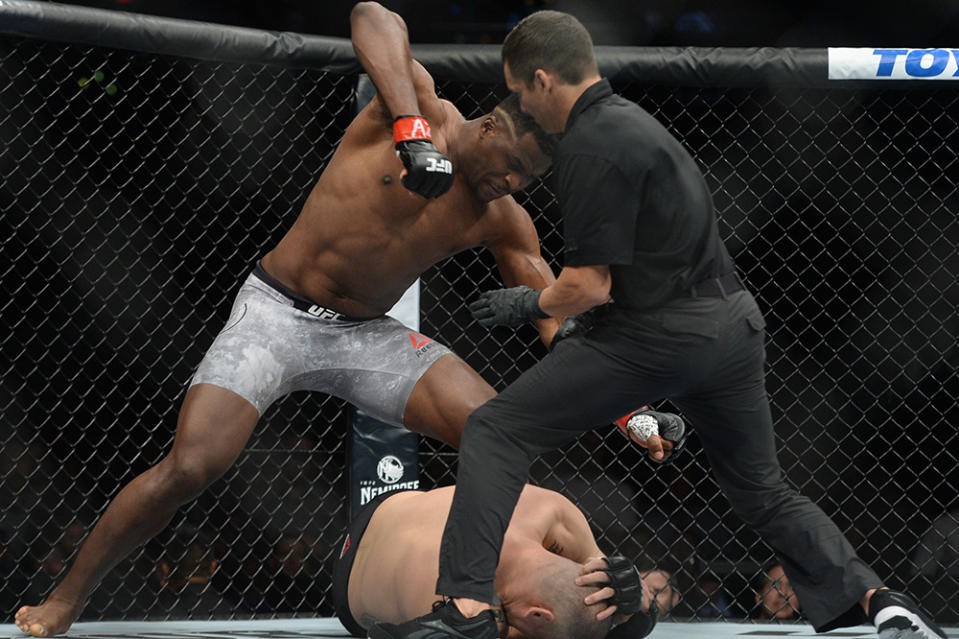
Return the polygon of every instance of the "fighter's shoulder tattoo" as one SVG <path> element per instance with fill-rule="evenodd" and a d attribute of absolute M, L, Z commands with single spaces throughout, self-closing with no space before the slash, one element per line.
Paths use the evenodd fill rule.
<path fill-rule="evenodd" d="M 558 540 L 554 540 L 547 545 L 547 550 L 553 553 L 558 555 L 562 555 L 564 548 L 559 544 Z"/>

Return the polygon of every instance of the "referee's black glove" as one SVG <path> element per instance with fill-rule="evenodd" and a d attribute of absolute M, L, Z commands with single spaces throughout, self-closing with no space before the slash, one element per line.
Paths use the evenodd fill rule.
<path fill-rule="evenodd" d="M 519 286 L 510 288 L 487 291 L 480 294 L 478 298 L 468 305 L 469 310 L 478 323 L 487 327 L 496 325 L 517 326 L 534 319 L 544 319 L 550 316 L 543 312 L 539 305 L 540 290 L 534 290 L 527 286 Z"/>

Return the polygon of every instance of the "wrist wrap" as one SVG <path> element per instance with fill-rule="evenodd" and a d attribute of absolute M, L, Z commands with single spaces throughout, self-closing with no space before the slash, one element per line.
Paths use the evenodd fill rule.
<path fill-rule="evenodd" d="M 393 128 L 394 141 L 397 145 L 402 142 L 414 140 L 423 140 L 432 141 L 431 132 L 429 124 L 426 119 L 419 115 L 402 115 L 396 117 L 394 121 Z"/>

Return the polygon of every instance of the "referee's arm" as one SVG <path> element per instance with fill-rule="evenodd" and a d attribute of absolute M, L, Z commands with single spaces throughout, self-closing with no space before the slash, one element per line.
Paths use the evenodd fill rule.
<path fill-rule="evenodd" d="M 567 266 L 562 269 L 556 281 L 552 284 L 544 288 L 539 298 L 539 306 L 544 312 L 553 317 L 562 317 L 580 314 L 594 307 L 607 302 L 610 298 L 611 277 L 608 265 L 590 265 L 588 266 Z"/>

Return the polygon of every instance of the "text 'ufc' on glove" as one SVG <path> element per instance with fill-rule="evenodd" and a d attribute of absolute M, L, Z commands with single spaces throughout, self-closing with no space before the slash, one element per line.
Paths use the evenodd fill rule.
<path fill-rule="evenodd" d="M 429 124 L 426 119 L 418 115 L 401 115 L 394 120 L 393 131 L 396 151 L 406 170 L 401 182 L 405 188 L 426 198 L 436 198 L 447 192 L 452 186 L 454 179 L 452 162 L 433 145 Z"/>

